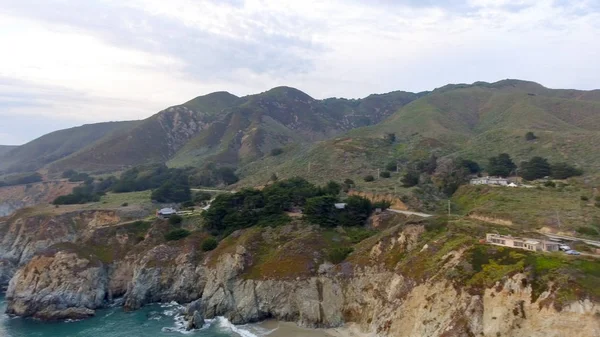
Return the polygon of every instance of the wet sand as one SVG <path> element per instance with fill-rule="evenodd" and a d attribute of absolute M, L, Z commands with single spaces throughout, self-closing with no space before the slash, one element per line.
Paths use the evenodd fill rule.
<path fill-rule="evenodd" d="M 361 333 L 356 326 L 351 324 L 343 327 L 332 329 L 311 329 L 300 327 L 294 323 L 270 320 L 248 327 L 248 330 L 251 331 L 258 336 L 279 337 L 368 337 L 371 335 L 367 334 Z"/>

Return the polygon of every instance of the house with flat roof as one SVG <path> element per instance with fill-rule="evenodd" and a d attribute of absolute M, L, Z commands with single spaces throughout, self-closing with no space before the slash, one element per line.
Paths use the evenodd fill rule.
<path fill-rule="evenodd" d="M 471 185 L 491 185 L 508 186 L 510 182 L 507 178 L 485 176 L 487 177 L 479 177 L 471 179 L 470 182 Z"/>
<path fill-rule="evenodd" d="M 164 208 L 157 211 L 157 217 L 164 218 L 168 218 L 173 215 L 177 214 L 177 212 L 175 209 L 171 208 Z"/>
<path fill-rule="evenodd" d="M 503 235 L 491 233 L 487 233 L 486 236 L 486 242 L 495 245 L 522 249 L 532 251 L 541 251 L 548 252 L 559 251 L 560 243 L 549 241 L 536 239 L 526 238 L 521 238 L 515 237 L 508 235 Z"/>

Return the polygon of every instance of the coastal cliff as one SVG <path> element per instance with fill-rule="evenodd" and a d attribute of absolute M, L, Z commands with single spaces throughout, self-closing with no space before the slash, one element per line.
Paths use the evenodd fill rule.
<path fill-rule="evenodd" d="M 298 221 L 281 227 L 258 227 L 237 231 L 222 240 L 216 249 L 205 253 L 200 247 L 207 233 L 195 232 L 180 241 L 165 241 L 164 236 L 173 228 L 167 221 L 120 223 L 116 214 L 75 212 L 56 218 L 12 218 L 0 227 L 4 234 L 0 248 L 5 261 L 0 266 L 0 281 L 11 279 L 7 292 L 8 313 L 48 320 L 89 317 L 97 309 L 120 300 L 126 310 L 135 310 L 148 303 L 163 301 L 194 302 L 194 311 L 206 318 L 224 316 L 236 324 L 272 319 L 296 322 L 305 327 L 339 327 L 349 322 L 362 332 L 380 336 L 600 336 L 600 309 L 594 275 L 591 285 L 580 281 L 578 273 L 596 266 L 597 262 L 591 261 L 567 267 L 568 261 L 557 269 L 548 269 L 549 263 L 557 264 L 554 258 L 482 245 L 464 231 L 449 225 L 443 228 L 431 221 L 413 221 L 402 216 L 384 213 L 372 219 L 368 237 L 355 229 L 325 229 Z M 51 224 L 53 235 L 40 235 Z M 568 276 L 566 281 L 562 280 L 555 272 Z M 347 253 L 340 257 L 339 250 Z"/>

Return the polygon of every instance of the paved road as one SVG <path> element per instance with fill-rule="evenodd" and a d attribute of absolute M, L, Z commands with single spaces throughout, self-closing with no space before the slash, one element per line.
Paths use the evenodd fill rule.
<path fill-rule="evenodd" d="M 397 213 L 408 215 L 413 215 L 421 217 L 430 217 L 434 215 L 422 213 L 417 212 L 407 211 L 392 209 L 391 208 L 387 210 Z"/>
<path fill-rule="evenodd" d="M 235 191 L 222 190 L 216 189 L 200 189 L 192 188 L 189 190 L 196 192 L 202 191 L 205 192 L 213 192 L 220 193 L 218 192 L 225 193 L 235 193 Z"/>
<path fill-rule="evenodd" d="M 541 233 L 544 235 L 550 238 L 561 239 L 572 241 L 581 241 L 587 244 L 595 246 L 600 247 L 600 241 L 591 240 L 587 239 L 580 238 L 568 236 L 553 234 Z"/>

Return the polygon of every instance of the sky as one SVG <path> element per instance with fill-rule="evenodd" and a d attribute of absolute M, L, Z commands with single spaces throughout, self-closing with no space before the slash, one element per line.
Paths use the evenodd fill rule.
<path fill-rule="evenodd" d="M 211 92 L 224 90 L 240 96 L 261 92 L 280 85 L 293 86 L 316 98 L 336 97 L 359 98 L 370 94 L 401 90 L 417 92 L 436 88 L 449 83 L 467 83 L 515 78 L 535 81 L 552 88 L 600 89 L 600 0 L 297 0 L 0 0 L 0 144 L 21 144 L 54 130 L 95 122 L 146 118 L 165 108 Z"/>

